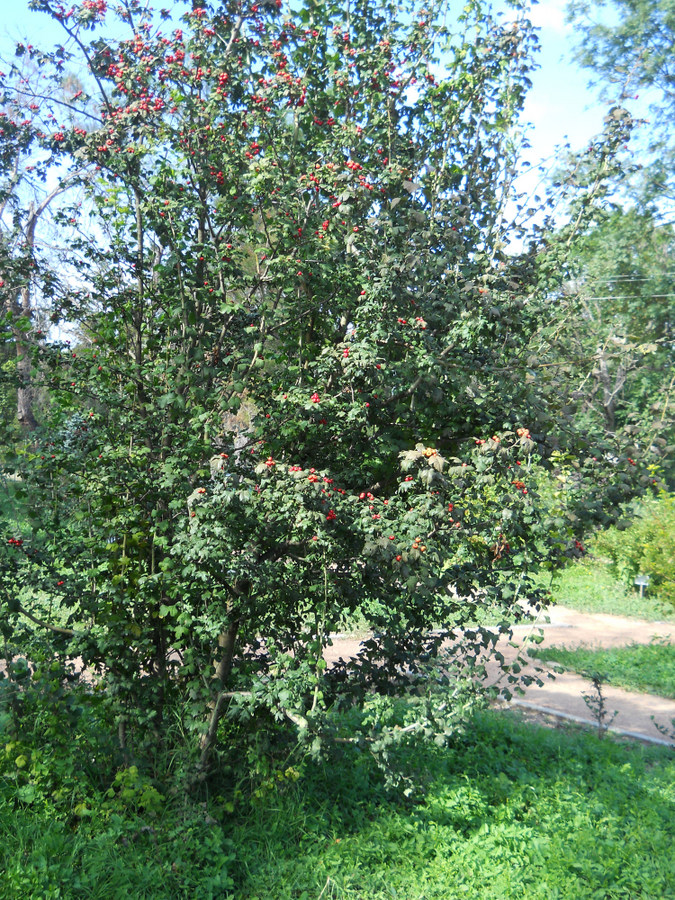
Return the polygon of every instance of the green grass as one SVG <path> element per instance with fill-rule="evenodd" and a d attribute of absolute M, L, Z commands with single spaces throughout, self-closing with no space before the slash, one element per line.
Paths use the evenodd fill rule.
<path fill-rule="evenodd" d="M 504 716 L 489 715 L 477 719 L 470 737 L 448 751 L 418 753 L 414 759 L 427 790 L 423 802 L 411 806 L 386 795 L 366 756 L 357 754 L 314 768 L 295 789 L 243 814 L 235 822 L 231 833 L 242 865 L 236 891 L 237 900 L 317 900 L 328 896 L 337 900 L 383 900 L 396 897 L 412 900 L 509 900 L 666 897 L 675 892 L 675 860 L 671 854 L 675 830 L 675 762 L 665 754 L 600 742 L 592 735 L 559 733 L 520 725 Z"/>
<path fill-rule="evenodd" d="M 178 898 L 237 900 L 453 900 L 620 900 L 651 900 L 675 896 L 675 758 L 667 750 L 598 740 L 593 734 L 545 729 L 521 724 L 511 714 L 494 713 L 477 716 L 466 735 L 448 748 L 412 746 L 401 760 L 416 780 L 420 794 L 413 803 L 387 789 L 370 753 L 348 744 L 326 761 L 306 762 L 301 780 L 269 786 L 256 802 L 233 792 L 232 778 L 225 773 L 220 786 L 213 784 L 203 805 L 178 793 L 157 816 L 111 814 L 100 808 L 93 816 L 55 818 L 51 806 L 18 803 L 8 777 L 0 781 L 0 898 L 78 898 L 171 900 Z"/>
<path fill-rule="evenodd" d="M 648 645 L 633 644 L 625 647 L 606 649 L 593 649 L 584 647 L 572 650 L 561 648 L 538 649 L 532 653 L 541 660 L 555 663 L 580 674 L 598 675 L 601 679 L 615 686 L 629 690 L 654 694 L 671 699 L 675 699 L 675 645 L 661 642 L 653 642 Z"/>
<path fill-rule="evenodd" d="M 608 614 L 639 618 L 651 621 L 675 621 L 675 609 L 673 605 L 659 602 L 658 598 L 646 593 L 641 599 L 637 589 L 629 589 L 611 574 L 608 564 L 602 560 L 586 558 L 570 565 L 556 574 L 551 586 L 552 594 L 555 601 L 567 607 L 583 612 Z"/>

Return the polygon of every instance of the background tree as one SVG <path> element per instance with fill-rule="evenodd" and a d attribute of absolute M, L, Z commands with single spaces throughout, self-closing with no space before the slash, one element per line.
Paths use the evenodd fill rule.
<path fill-rule="evenodd" d="M 675 30 L 675 17 L 671 4 L 665 0 L 604 0 L 600 3 L 591 3 L 586 0 L 574 0 L 569 5 L 569 17 L 577 30 L 579 44 L 576 56 L 579 63 L 597 75 L 603 95 L 621 103 L 629 102 L 636 95 L 646 91 L 654 118 L 653 123 L 648 123 L 646 144 L 652 151 L 649 165 L 642 173 L 642 189 L 663 209 L 665 200 L 673 201 L 673 146 L 670 126 L 675 98 L 675 70 L 672 59 L 672 47 Z"/>
<path fill-rule="evenodd" d="M 26 48 L 20 45 L 17 62 L 3 63 L 7 71 L 0 74 L 0 112 L 2 144 L 0 154 L 0 290 L 3 302 L 7 364 L 3 367 L 6 397 L 14 397 L 15 410 L 8 421 L 17 420 L 23 432 L 32 432 L 37 426 L 32 370 L 30 334 L 44 335 L 47 329 L 46 310 L 38 311 L 38 303 L 46 306 L 54 292 L 58 267 L 59 248 L 49 245 L 50 223 L 44 221 L 72 180 L 57 171 L 51 149 L 45 145 L 44 98 L 38 92 L 41 74 L 33 63 L 21 64 Z M 53 118 L 53 114 L 46 111 L 46 118 Z M 38 233 L 40 227 L 43 234 L 40 242 Z"/>
<path fill-rule="evenodd" d="M 644 441 L 666 437 L 671 419 L 672 344 L 673 286 L 673 237 L 671 228 L 661 226 L 650 212 L 616 209 L 577 243 L 575 264 L 578 276 L 569 289 L 578 296 L 583 330 L 577 329 L 570 336 L 576 346 L 573 353 L 580 357 L 596 351 L 596 365 L 577 389 L 577 398 L 582 404 L 582 414 L 590 414 L 589 429 L 603 427 L 610 434 L 628 425 Z"/>
<path fill-rule="evenodd" d="M 584 280 L 597 282 L 590 295 L 599 297 L 583 313 L 601 349 L 598 365 L 588 382 L 601 406 L 607 427 L 613 429 L 617 423 L 617 409 L 622 409 L 619 419 L 622 425 L 629 423 L 638 443 L 657 439 L 664 448 L 672 442 L 672 324 L 675 307 L 672 289 L 672 204 L 673 149 L 669 126 L 673 109 L 673 74 L 671 52 L 674 19 L 667 2 L 625 3 L 621 1 L 601 4 L 570 3 L 569 12 L 579 31 L 578 61 L 596 75 L 602 92 L 630 106 L 635 92 L 647 91 L 655 121 L 639 123 L 644 136 L 637 157 L 640 162 L 617 186 L 614 211 L 579 243 L 579 261 Z M 664 473 L 672 480 L 669 464 L 670 453 L 666 450 Z"/>

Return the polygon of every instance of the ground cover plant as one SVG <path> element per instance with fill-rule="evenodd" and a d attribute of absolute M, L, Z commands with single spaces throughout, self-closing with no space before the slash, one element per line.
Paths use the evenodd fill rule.
<path fill-rule="evenodd" d="M 564 668 L 589 676 L 597 676 L 600 680 L 625 689 L 654 694 L 668 698 L 675 698 L 675 646 L 669 642 L 656 640 L 647 645 L 632 644 L 625 647 L 606 649 L 583 647 L 574 649 L 558 648 L 534 649 L 531 654 L 541 660 L 554 663 Z"/>
<path fill-rule="evenodd" d="M 146 778 L 130 767 L 117 773 L 109 791 L 90 781 L 86 809 L 73 806 L 69 816 L 54 815 L 52 805 L 36 799 L 18 804 L 6 770 L 0 782 L 0 897 L 145 898 L 164 900 L 193 897 L 292 900 L 332 897 L 336 900 L 383 900 L 394 896 L 432 900 L 461 898 L 547 900 L 598 897 L 627 900 L 668 897 L 675 888 L 675 868 L 671 851 L 675 833 L 675 769 L 671 751 L 599 739 L 589 732 L 556 730 L 521 724 L 512 714 L 492 713 L 479 716 L 446 747 L 399 746 L 400 763 L 415 778 L 416 792 L 408 797 L 388 788 L 372 756 L 355 744 L 343 744 L 341 751 L 322 761 L 259 755 L 257 773 L 235 783 L 224 777 L 201 802 L 152 791 Z"/>

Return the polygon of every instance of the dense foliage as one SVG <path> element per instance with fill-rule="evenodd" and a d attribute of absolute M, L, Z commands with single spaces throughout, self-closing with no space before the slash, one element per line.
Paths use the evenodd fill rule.
<path fill-rule="evenodd" d="M 637 516 L 629 528 L 612 527 L 597 537 L 594 546 L 598 553 L 610 559 L 613 570 L 624 583 L 631 585 L 637 576 L 647 576 L 649 580 L 649 591 L 657 594 L 662 601 L 675 604 L 675 502 L 672 495 L 664 494 L 643 504 Z"/>
<path fill-rule="evenodd" d="M 68 250 L 57 274 L 28 245 L 3 244 L 7 336 L 24 368 L 18 386 L 47 398 L 39 429 L 25 418 L 26 435 L 6 458 L 18 511 L 2 546 L 2 621 L 12 682 L 25 674 L 15 657 L 27 657 L 63 677 L 72 658 L 97 690 L 78 695 L 98 705 L 127 759 L 178 737 L 171 724 L 178 710 L 180 740 L 205 770 L 219 741 L 229 749 L 287 723 L 316 751 L 328 735 L 343 740 L 330 716 L 343 705 L 366 704 L 365 728 L 376 749 L 385 752 L 384 725 L 395 738 L 453 734 L 482 682 L 482 665 L 528 599 L 535 610 L 543 602 L 531 572 L 583 552 L 582 532 L 654 480 L 635 446 L 576 427 L 549 353 L 561 329 L 552 313 L 574 231 L 590 221 L 630 128 L 629 117 L 615 110 L 577 175 L 571 219 L 558 238 L 533 234 L 528 251 L 506 250 L 525 233 L 507 216 L 517 166 L 515 129 L 528 84 L 533 33 L 517 6 L 505 24 L 473 1 L 456 12 L 441 2 L 403 11 L 394 3 L 305 3 L 287 14 L 276 2 L 187 8 L 179 23 L 130 1 L 111 11 L 103 0 L 88 0 L 68 10 L 49 0 L 35 0 L 64 30 L 64 44 L 53 53 L 22 45 L 17 52 L 40 72 L 37 82 L 15 68 L 4 77 L 5 100 L 15 114 L 26 102 L 36 115 L 8 128 L 6 175 L 22 151 L 34 146 L 48 186 L 56 179 L 60 206 L 54 221 Z M 370 630 L 358 656 L 327 669 L 323 653 L 333 631 L 358 614 Z M 71 331 L 71 341 L 47 341 L 29 305 L 35 295 L 49 299 L 52 321 Z M 408 720 L 392 725 L 390 695 L 409 693 Z M 4 188 L 21 218 L 22 193 L 10 176 Z M 15 730 L 25 721 L 20 705 L 11 711 Z M 555 470 L 555 489 L 542 475 Z M 517 681 L 517 665 L 502 683 Z"/>

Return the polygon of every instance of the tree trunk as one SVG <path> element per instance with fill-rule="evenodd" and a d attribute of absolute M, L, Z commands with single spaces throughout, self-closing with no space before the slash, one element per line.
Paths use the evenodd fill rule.
<path fill-rule="evenodd" d="M 34 430 L 37 426 L 33 408 L 34 393 L 32 387 L 30 350 L 24 339 L 22 330 L 16 328 L 14 335 L 17 360 L 17 371 L 19 383 L 17 394 L 17 418 L 23 429 L 29 431 Z M 32 256 L 34 250 L 36 228 L 41 217 L 53 199 L 63 192 L 67 186 L 67 182 L 63 182 L 50 192 L 37 207 L 33 201 L 29 203 L 23 238 L 23 245 Z M 21 287 L 16 289 L 14 295 L 8 299 L 6 309 L 15 317 L 31 320 L 33 315 L 30 284 L 26 283 Z"/>
<path fill-rule="evenodd" d="M 17 418 L 23 430 L 32 431 L 38 426 L 33 411 L 33 397 L 30 349 L 25 340 L 23 331 L 15 326 L 13 330 L 16 359 L 16 368 L 18 380 L 17 397 Z M 29 286 L 25 286 L 15 292 L 14 297 L 8 301 L 8 309 L 13 319 L 19 319 L 23 317 L 31 318 L 30 291 Z"/>
<path fill-rule="evenodd" d="M 203 774 L 207 770 L 210 763 L 211 755 L 216 742 L 218 726 L 227 702 L 231 695 L 225 691 L 232 669 L 239 624 L 236 618 L 219 637 L 218 642 L 221 652 L 216 671 L 216 678 L 220 689 L 213 706 L 208 728 L 201 741 L 201 753 L 198 765 L 198 773 Z"/>
<path fill-rule="evenodd" d="M 19 384 L 17 394 L 17 418 L 23 430 L 32 431 L 38 426 L 35 418 L 33 409 L 34 393 L 32 385 L 31 366 L 31 359 L 29 349 L 21 336 L 21 332 L 16 331 L 15 336 L 15 343 L 17 358 L 17 372 Z M 30 292 L 28 286 L 21 289 L 21 305 L 18 311 L 21 316 L 31 317 Z"/>

